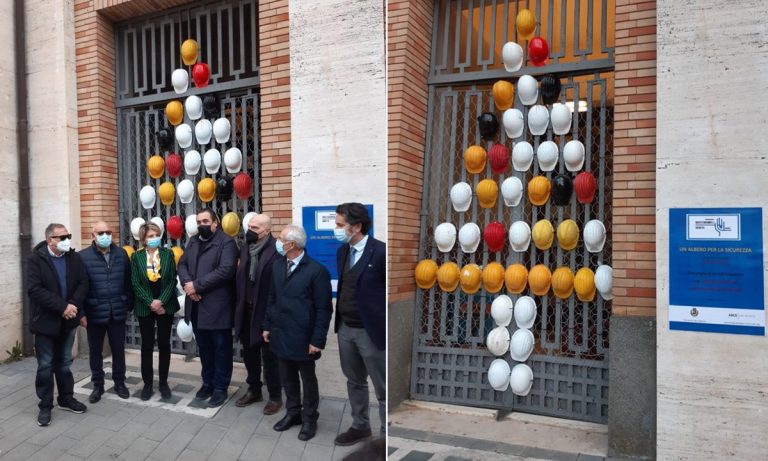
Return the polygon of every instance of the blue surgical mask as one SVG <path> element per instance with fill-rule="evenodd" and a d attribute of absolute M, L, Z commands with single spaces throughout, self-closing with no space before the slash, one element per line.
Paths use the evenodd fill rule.
<path fill-rule="evenodd" d="M 276 250 L 281 256 L 285 256 L 286 253 L 284 247 L 283 242 L 278 239 L 275 244 Z"/>
<path fill-rule="evenodd" d="M 153 237 L 155 238 L 151 238 L 147 239 L 147 247 L 153 249 L 158 248 L 161 244 L 161 237 Z"/>
<path fill-rule="evenodd" d="M 334 236 L 336 240 L 342 243 L 348 243 L 351 239 L 351 235 L 347 234 L 346 230 L 343 228 L 335 228 L 334 231 Z"/>
<path fill-rule="evenodd" d="M 112 239 L 111 235 L 104 234 L 102 235 L 97 235 L 96 240 L 97 245 L 101 248 L 107 248 L 111 245 L 112 241 Z"/>

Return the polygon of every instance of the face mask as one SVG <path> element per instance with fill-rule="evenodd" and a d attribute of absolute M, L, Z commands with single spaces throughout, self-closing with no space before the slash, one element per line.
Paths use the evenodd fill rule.
<path fill-rule="evenodd" d="M 202 238 L 207 240 L 208 239 L 212 236 L 213 232 L 211 229 L 211 225 L 199 225 L 198 228 L 198 233 Z"/>
<path fill-rule="evenodd" d="M 111 245 L 112 241 L 112 239 L 110 235 L 103 234 L 105 235 L 97 235 L 96 240 L 97 245 L 101 248 L 107 248 Z"/>
<path fill-rule="evenodd" d="M 147 247 L 154 249 L 158 248 L 160 246 L 161 242 L 161 237 L 153 237 L 155 238 L 151 238 L 147 239 Z"/>
<path fill-rule="evenodd" d="M 351 240 L 351 235 L 347 234 L 345 229 L 343 228 L 335 228 L 334 231 L 334 236 L 336 240 L 342 243 L 347 243 Z"/>
<path fill-rule="evenodd" d="M 283 242 L 279 240 L 276 240 L 275 247 L 276 245 L 276 250 L 281 256 L 285 256 L 286 252 L 284 248 Z"/>
<path fill-rule="evenodd" d="M 60 251 L 65 253 L 69 251 L 71 247 L 71 240 L 69 239 L 65 239 L 67 240 L 60 241 L 56 244 L 56 248 Z"/>
<path fill-rule="evenodd" d="M 259 239 L 259 237 L 257 233 L 249 229 L 246 233 L 245 238 L 246 236 L 246 243 L 251 244 L 256 243 Z"/>

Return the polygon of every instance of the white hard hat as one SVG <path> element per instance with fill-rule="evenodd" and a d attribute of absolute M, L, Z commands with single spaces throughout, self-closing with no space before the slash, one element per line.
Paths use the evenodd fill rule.
<path fill-rule="evenodd" d="M 135 240 L 140 240 L 140 232 L 141 228 L 146 222 L 142 217 L 136 217 L 131 221 L 130 226 L 130 230 L 132 235 Z"/>
<path fill-rule="evenodd" d="M 180 309 L 176 312 L 176 316 L 182 317 L 183 319 L 184 315 L 186 296 L 186 294 L 182 294 L 184 293 L 180 283 L 177 283 L 177 292 L 178 292 L 182 293 L 181 295 L 177 297 L 177 301 L 179 302 Z M 193 337 L 194 339 L 194 334 Z"/>
<path fill-rule="evenodd" d="M 501 186 L 501 192 L 505 205 L 509 207 L 513 207 L 519 204 L 523 194 L 523 185 L 519 178 L 512 176 L 514 177 L 509 177 L 504 180 Z"/>
<path fill-rule="evenodd" d="M 510 42 L 505 43 L 502 49 L 502 61 L 507 72 L 516 72 L 522 67 L 523 61 L 523 49 L 518 43 L 510 41 Z"/>
<path fill-rule="evenodd" d="M 195 192 L 193 183 L 188 179 L 184 179 L 178 183 L 176 190 L 177 190 L 177 194 L 181 203 L 191 203 L 194 197 L 194 192 Z"/>
<path fill-rule="evenodd" d="M 193 120 L 197 120 L 201 118 L 203 111 L 203 104 L 201 98 L 195 95 L 191 95 L 185 99 L 185 109 L 189 119 Z"/>
<path fill-rule="evenodd" d="M 191 150 L 186 152 L 184 156 L 184 168 L 187 175 L 195 175 L 199 172 L 200 168 L 202 162 L 200 154 L 197 150 Z"/>
<path fill-rule="evenodd" d="M 598 253 L 602 250 L 606 240 L 606 230 L 604 225 L 600 220 L 594 219 L 586 223 L 583 230 L 583 238 L 586 249 L 591 253 Z"/>
<path fill-rule="evenodd" d="M 509 233 L 509 239 L 510 245 L 515 252 L 524 252 L 528 250 L 531 237 L 531 230 L 529 225 L 524 221 L 516 221 L 510 226 Z"/>
<path fill-rule="evenodd" d="M 228 119 L 224 118 L 219 118 L 214 121 L 213 127 L 213 132 L 217 143 L 224 143 L 229 142 L 231 129 L 230 123 Z"/>
<path fill-rule="evenodd" d="M 470 185 L 465 182 L 460 182 L 453 185 L 450 191 L 450 197 L 454 210 L 458 212 L 464 212 L 468 210 L 471 204 L 472 196 L 472 190 Z"/>
<path fill-rule="evenodd" d="M 513 360 L 520 362 L 526 361 L 529 357 L 533 350 L 535 341 L 533 333 L 528 329 L 522 329 L 522 328 L 515 331 L 511 338 L 510 347 L 510 354 Z"/>
<path fill-rule="evenodd" d="M 488 381 L 492 388 L 498 391 L 504 391 L 508 389 L 510 382 L 510 377 L 511 371 L 508 363 L 502 359 L 496 359 L 491 362 L 488 371 Z"/>
<path fill-rule="evenodd" d="M 193 329 L 191 324 L 186 322 L 185 319 L 180 319 L 177 324 L 176 331 L 177 335 L 182 342 L 190 342 L 194 337 L 193 333 Z"/>
<path fill-rule="evenodd" d="M 161 232 L 160 233 L 161 238 L 165 231 L 165 225 L 163 221 L 160 217 L 152 217 L 150 220 L 151 223 L 153 223 L 159 227 Z"/>
<path fill-rule="evenodd" d="M 519 110 L 511 107 L 504 112 L 502 121 L 507 137 L 511 139 L 517 138 L 523 135 L 525 125 L 523 113 Z"/>
<path fill-rule="evenodd" d="M 533 325 L 537 316 L 537 307 L 534 299 L 529 296 L 521 296 L 516 302 L 514 308 L 514 316 L 518 328 L 530 329 Z"/>
<path fill-rule="evenodd" d="M 205 169 L 208 174 L 213 174 L 218 172 L 220 168 L 221 162 L 221 155 L 218 149 L 210 149 L 206 151 L 203 157 L 203 161 Z"/>
<path fill-rule="evenodd" d="M 212 131 L 212 127 L 211 122 L 206 119 L 202 119 L 195 124 L 195 136 L 198 144 L 207 144 L 210 142 Z"/>
<path fill-rule="evenodd" d="M 176 94 L 182 94 L 187 91 L 189 82 L 189 78 L 188 73 L 185 69 L 176 69 L 172 72 L 171 79 L 172 85 Z"/>
<path fill-rule="evenodd" d="M 241 170 L 242 162 L 242 154 L 239 148 L 233 147 L 227 149 L 224 155 L 224 162 L 226 169 L 228 173 L 236 173 Z"/>
<path fill-rule="evenodd" d="M 551 122 L 554 134 L 558 135 L 562 135 L 566 134 L 570 131 L 572 123 L 572 111 L 568 105 L 561 103 L 554 103 L 550 115 Z"/>
<path fill-rule="evenodd" d="M 194 237 L 198 232 L 196 218 L 196 214 L 192 214 L 187 217 L 185 221 L 185 229 L 188 237 Z"/>
<path fill-rule="evenodd" d="M 507 327 L 510 323 L 513 315 L 513 302 L 509 296 L 505 295 L 500 295 L 493 300 L 491 307 L 491 315 L 497 326 Z"/>
<path fill-rule="evenodd" d="M 257 214 L 256 212 L 247 212 L 243 218 L 242 222 L 243 232 L 247 234 L 248 228 L 249 223 L 251 219 L 251 218 Z"/>
<path fill-rule="evenodd" d="M 510 385 L 514 394 L 521 396 L 527 396 L 531 389 L 533 382 L 533 373 L 531 369 L 528 365 L 520 363 L 514 366 L 510 374 Z"/>
<path fill-rule="evenodd" d="M 559 157 L 559 152 L 557 144 L 552 141 L 544 141 L 539 146 L 537 150 L 537 157 L 540 170 L 546 172 L 553 171 L 557 164 Z"/>
<path fill-rule="evenodd" d="M 520 100 L 525 106 L 536 104 L 538 97 L 538 83 L 535 78 L 529 75 L 522 75 L 517 82 L 517 93 Z"/>
<path fill-rule="evenodd" d="M 458 238 L 461 248 L 464 253 L 474 253 L 478 248 L 481 238 L 481 231 L 477 224 L 473 223 L 465 223 L 459 231 Z"/>
<path fill-rule="evenodd" d="M 192 129 L 190 125 L 183 123 L 175 127 L 175 137 L 178 143 L 181 148 L 189 148 L 192 144 Z"/>
<path fill-rule="evenodd" d="M 608 300 L 612 300 L 614 296 L 612 291 L 613 285 L 612 281 L 613 271 L 612 267 L 607 265 L 599 265 L 595 271 L 594 280 L 596 287 L 603 299 Z"/>
<path fill-rule="evenodd" d="M 571 172 L 579 171 L 583 166 L 585 158 L 585 146 L 579 140 L 572 140 L 567 142 L 563 149 L 563 159 L 567 170 Z"/>
<path fill-rule="evenodd" d="M 140 201 L 144 209 L 149 209 L 155 206 L 156 194 L 155 190 L 152 186 L 148 185 L 142 188 L 139 195 Z"/>
<path fill-rule="evenodd" d="M 526 141 L 514 143 L 512 154 L 512 160 L 514 171 L 528 171 L 533 161 L 534 151 L 532 145 Z"/>
<path fill-rule="evenodd" d="M 541 105 L 534 105 L 529 109 L 528 116 L 528 126 L 532 135 L 542 135 L 546 133 L 549 122 L 549 112 L 545 106 Z"/>
<path fill-rule="evenodd" d="M 486 341 L 487 350 L 496 356 L 502 356 L 509 350 L 510 342 L 510 334 L 508 329 L 503 326 L 499 326 L 489 331 Z"/>
<path fill-rule="evenodd" d="M 455 243 L 457 234 L 455 226 L 451 223 L 443 222 L 436 227 L 434 231 L 434 240 L 439 251 L 446 253 L 451 251 Z"/>

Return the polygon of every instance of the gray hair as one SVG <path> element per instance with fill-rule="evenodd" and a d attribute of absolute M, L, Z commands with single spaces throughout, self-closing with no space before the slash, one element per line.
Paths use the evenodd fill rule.
<path fill-rule="evenodd" d="M 58 223 L 51 223 L 46 227 L 45 232 L 45 238 L 47 239 L 51 237 L 56 229 L 59 228 L 65 228 L 67 227 L 62 224 Z"/>
<path fill-rule="evenodd" d="M 301 249 L 305 248 L 307 236 L 305 231 L 303 227 L 295 224 L 291 224 L 286 227 L 287 231 L 286 233 L 285 240 L 295 242 L 297 247 Z"/>

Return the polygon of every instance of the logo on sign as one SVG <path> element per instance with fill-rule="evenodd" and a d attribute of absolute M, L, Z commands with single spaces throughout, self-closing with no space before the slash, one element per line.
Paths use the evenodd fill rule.
<path fill-rule="evenodd" d="M 740 214 L 707 215 L 687 214 L 687 240 L 741 240 L 740 227 Z"/>
<path fill-rule="evenodd" d="M 693 317 L 697 317 L 699 313 L 699 312 L 697 308 L 692 308 L 690 311 L 690 315 Z"/>

